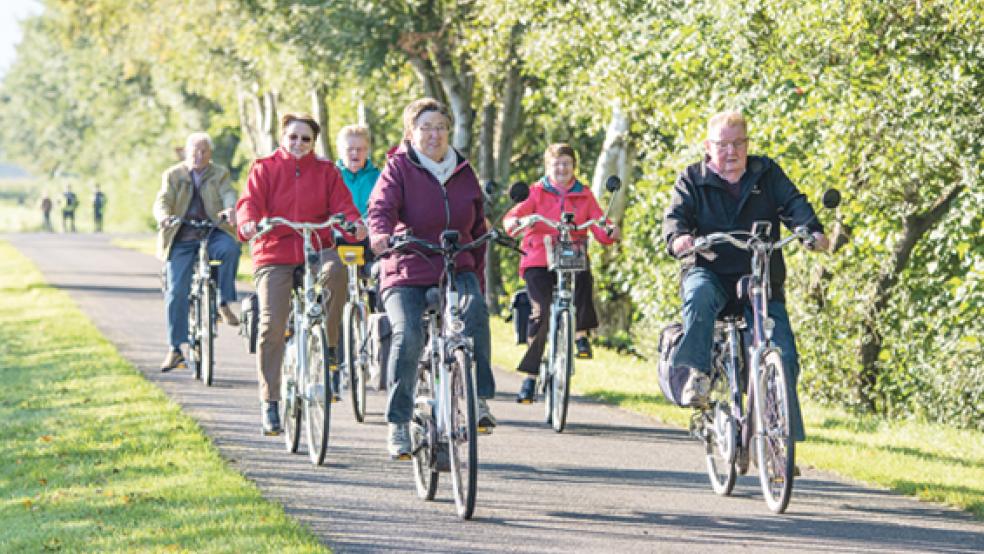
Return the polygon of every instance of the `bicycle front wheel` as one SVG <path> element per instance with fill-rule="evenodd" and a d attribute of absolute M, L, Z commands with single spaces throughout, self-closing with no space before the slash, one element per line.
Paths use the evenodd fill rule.
<path fill-rule="evenodd" d="M 471 356 L 464 349 L 460 348 L 454 351 L 453 365 L 450 372 L 450 402 L 446 405 L 450 412 L 448 431 L 449 451 L 453 492 L 458 515 L 463 519 L 470 519 L 473 515 L 476 501 L 478 468 L 477 402 L 473 378 L 473 371 Z"/>
<path fill-rule="evenodd" d="M 787 380 L 779 350 L 769 350 L 760 362 L 760 369 L 758 379 L 758 398 L 754 399 L 758 429 L 756 445 L 757 462 L 762 490 L 767 504 L 774 513 L 783 513 L 788 506 L 793 488 L 795 444 L 791 432 L 790 406 L 792 390 Z"/>
<path fill-rule="evenodd" d="M 574 336 L 572 316 L 570 310 L 562 310 L 557 316 L 554 340 L 554 349 L 551 361 L 553 365 L 551 384 L 552 397 L 551 402 L 552 413 L 551 418 L 552 427 L 558 433 L 564 431 L 568 410 L 570 381 L 573 373 L 573 350 Z"/>
<path fill-rule="evenodd" d="M 301 408 L 299 400 L 296 345 L 297 335 L 290 330 L 295 329 L 293 310 L 293 304 L 291 310 L 288 321 L 288 330 L 289 336 L 286 340 L 285 351 L 282 363 L 281 374 L 281 400 L 279 408 L 287 452 L 296 453 L 299 445 L 301 421 Z"/>
<path fill-rule="evenodd" d="M 189 335 L 188 339 L 189 345 L 189 351 L 188 362 L 193 372 L 195 379 L 201 379 L 201 373 L 202 345 L 200 322 L 203 317 L 203 313 L 201 295 L 196 291 L 191 294 L 189 298 L 188 327 Z"/>
<path fill-rule="evenodd" d="M 206 386 L 212 385 L 215 364 L 214 355 L 214 346 L 217 305 L 215 282 L 208 281 L 203 285 L 204 293 L 201 302 L 203 308 L 202 316 L 199 320 L 201 344 L 201 379 Z"/>
<path fill-rule="evenodd" d="M 356 421 L 360 423 L 364 421 L 366 410 L 366 388 L 368 355 L 367 346 L 367 326 L 364 308 L 361 304 L 347 303 L 343 317 L 344 327 L 344 363 L 348 378 L 352 401 L 352 407 Z"/>
<path fill-rule="evenodd" d="M 307 362 L 307 381 L 303 397 L 306 423 L 306 434 L 309 457 L 312 464 L 320 465 L 324 463 L 328 444 L 331 404 L 330 400 L 331 390 L 329 382 L 329 365 L 327 339 L 324 327 L 319 322 L 308 331 L 306 344 Z"/>

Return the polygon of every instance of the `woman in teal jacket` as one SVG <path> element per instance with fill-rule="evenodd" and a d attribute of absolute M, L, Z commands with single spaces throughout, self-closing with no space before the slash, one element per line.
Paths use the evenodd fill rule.
<path fill-rule="evenodd" d="M 349 125 L 342 128 L 339 133 L 336 144 L 340 158 L 336 163 L 344 181 L 352 196 L 353 202 L 360 213 L 364 218 L 366 211 L 369 197 L 381 172 L 371 162 L 368 158 L 370 150 L 370 132 L 367 126 L 361 125 Z"/>

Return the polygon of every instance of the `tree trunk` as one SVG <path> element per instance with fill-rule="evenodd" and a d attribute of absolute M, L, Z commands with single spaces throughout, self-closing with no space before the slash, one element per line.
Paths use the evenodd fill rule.
<path fill-rule="evenodd" d="M 881 371 L 877 364 L 883 345 L 883 337 L 879 330 L 879 318 L 891 299 L 892 292 L 902 272 L 906 269 L 912 252 L 920 239 L 947 214 L 958 194 L 965 188 L 965 184 L 958 184 L 940 197 L 929 210 L 921 214 L 906 216 L 903 229 L 903 237 L 895 246 L 890 264 L 881 272 L 876 284 L 874 301 L 862 325 L 862 338 L 859 354 L 861 369 L 858 385 L 859 400 L 866 409 L 872 412 L 878 409 L 876 387 Z"/>
<path fill-rule="evenodd" d="M 423 89 L 424 96 L 432 98 L 442 102 L 446 101 L 440 82 L 437 77 L 432 63 L 427 59 L 419 55 L 410 55 L 408 59 Z"/>
<path fill-rule="evenodd" d="M 241 130 L 242 134 L 248 142 L 252 157 L 256 158 L 260 149 L 260 141 L 259 122 L 256 118 L 257 114 L 262 113 L 259 105 L 259 101 L 256 95 L 240 88 L 238 92 L 238 107 Z"/>
<path fill-rule="evenodd" d="M 315 153 L 319 156 L 326 159 L 333 159 L 332 152 L 329 140 L 327 136 L 329 123 L 329 114 L 325 97 L 325 85 L 316 85 L 311 89 L 312 113 L 313 117 L 320 127 L 321 131 L 318 136 L 315 146 Z"/>
<path fill-rule="evenodd" d="M 508 190 L 511 166 L 511 159 L 516 130 L 519 125 L 522 113 L 522 97 L 525 84 L 522 74 L 522 61 L 518 54 L 517 49 L 524 30 L 523 25 L 517 24 L 511 29 L 509 52 L 506 62 L 507 63 L 505 83 L 502 99 L 501 119 L 498 131 L 494 179 L 502 186 L 502 190 Z"/>
<path fill-rule="evenodd" d="M 442 35 L 431 41 L 430 50 L 435 63 L 437 75 L 447 98 L 449 106 L 454 118 L 454 127 L 451 145 L 466 156 L 470 156 L 472 143 L 472 128 L 474 117 L 471 103 L 474 80 L 467 62 L 460 59 L 456 67 L 451 53 Z"/>

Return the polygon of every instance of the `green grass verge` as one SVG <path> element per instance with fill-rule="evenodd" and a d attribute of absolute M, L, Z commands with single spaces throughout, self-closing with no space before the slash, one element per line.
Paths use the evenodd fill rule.
<path fill-rule="evenodd" d="M 45 285 L 39 272 L 7 242 L 0 242 L 0 371 L 4 385 L 0 390 L 0 516 L 0 552 L 86 551 L 109 552 L 155 551 L 181 552 L 327 552 L 314 536 L 285 514 L 281 506 L 263 499 L 256 487 L 226 465 L 196 423 L 134 369 L 77 309 L 66 294 Z"/>
<path fill-rule="evenodd" d="M 805 401 L 803 407 L 808 440 L 798 446 L 797 463 L 837 473 L 847 478 L 887 488 L 925 500 L 944 503 L 969 511 L 978 519 L 984 520 L 984 433 L 916 422 L 890 421 L 880 418 L 861 418 Z M 588 361 L 578 360 L 574 386 L 575 392 L 653 417 L 668 424 L 686 428 L 692 411 L 671 405 L 662 396 L 657 383 L 654 363 L 595 347 L 595 359 Z M 516 345 L 511 325 L 492 317 L 493 363 L 502 368 L 516 368 L 526 347 Z"/>

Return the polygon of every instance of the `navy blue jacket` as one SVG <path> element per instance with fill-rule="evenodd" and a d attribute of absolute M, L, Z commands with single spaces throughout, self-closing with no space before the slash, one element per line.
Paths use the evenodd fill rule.
<path fill-rule="evenodd" d="M 749 156 L 745 172 L 740 181 L 740 196 L 737 201 L 728 193 L 725 181 L 707 166 L 707 160 L 689 166 L 679 176 L 673 189 L 671 203 L 664 217 L 663 232 L 668 250 L 672 256 L 671 244 L 676 237 L 687 234 L 697 237 L 716 232 L 741 230 L 750 231 L 754 222 L 762 220 L 771 222 L 771 239 L 778 240 L 780 236 L 779 222 L 791 229 L 806 225 L 813 233 L 824 231 L 805 195 L 798 190 L 774 160 L 763 156 Z M 727 286 L 751 270 L 751 253 L 723 243 L 712 248 L 717 256 L 712 262 L 701 256 L 690 256 L 684 259 L 684 275 L 692 266 L 705 267 L 718 275 Z M 773 252 L 770 265 L 770 279 L 774 298 L 782 300 L 785 266 L 781 252 Z"/>

